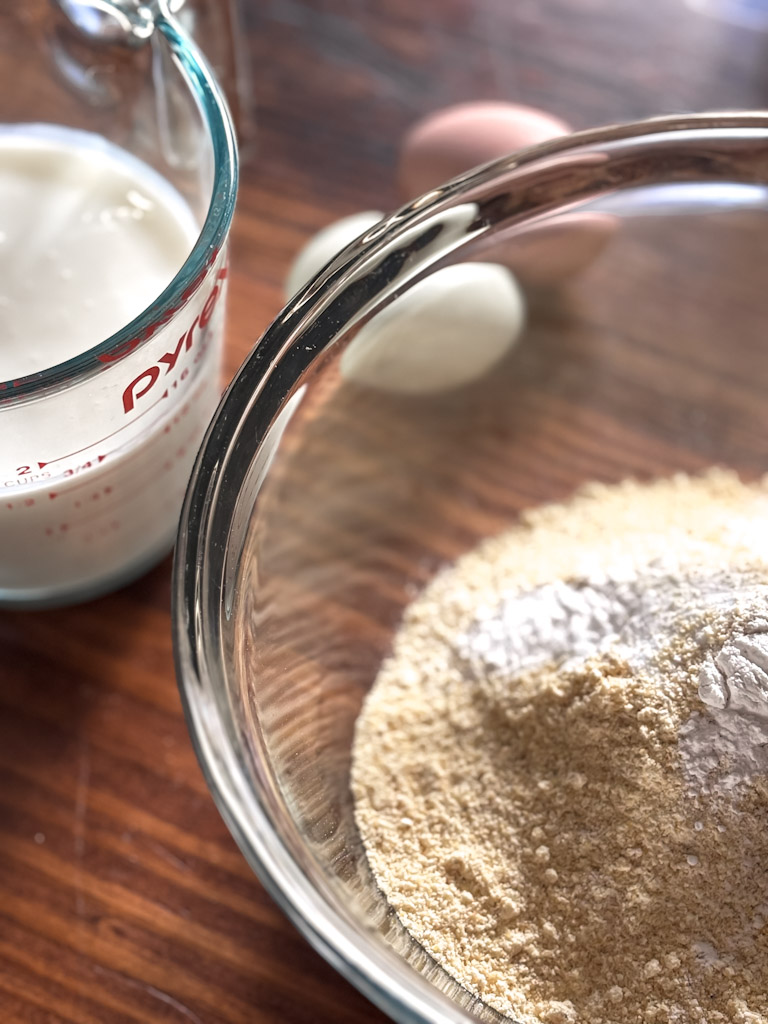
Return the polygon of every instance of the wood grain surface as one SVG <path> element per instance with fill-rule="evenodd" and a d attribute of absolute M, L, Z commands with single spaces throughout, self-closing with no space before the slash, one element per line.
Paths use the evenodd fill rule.
<path fill-rule="evenodd" d="M 277 909 L 241 857 L 213 806 L 187 736 L 174 679 L 170 625 L 170 559 L 142 580 L 101 601 L 50 613 L 0 612 L 0 1023 L 5 1024 L 285 1024 L 378 1021 L 383 1017 L 310 950 Z M 337 216 L 367 208 L 390 209 L 398 203 L 393 176 L 400 136 L 417 116 L 447 103 L 476 98 L 504 98 L 541 105 L 581 127 L 672 111 L 765 106 L 768 89 L 768 37 L 695 13 L 681 0 L 615 4 L 607 0 L 301 0 L 242 0 L 239 29 L 244 57 L 237 100 L 243 153 L 242 184 L 233 232 L 226 371 L 230 377 L 282 303 L 282 280 L 293 254 L 313 232 Z"/>

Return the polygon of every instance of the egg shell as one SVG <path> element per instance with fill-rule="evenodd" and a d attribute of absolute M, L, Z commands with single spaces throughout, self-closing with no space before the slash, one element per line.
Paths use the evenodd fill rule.
<path fill-rule="evenodd" d="M 405 395 L 435 394 L 463 386 L 485 375 L 515 344 L 522 330 L 525 316 L 524 298 L 512 275 L 501 265 L 477 262 L 457 264 L 441 268 L 419 281 L 364 324 L 342 354 L 340 370 L 343 379 L 381 391 Z"/>
<path fill-rule="evenodd" d="M 600 255 L 619 229 L 620 219 L 614 215 L 597 211 L 578 211 L 557 216 L 537 224 L 526 226 L 496 242 L 492 240 L 477 251 L 476 260 L 501 263 L 511 270 L 523 286 L 537 288 L 555 286 L 587 269 Z"/>
<path fill-rule="evenodd" d="M 378 211 L 363 211 L 340 219 L 327 226 L 313 236 L 297 255 L 287 274 L 285 284 L 285 296 L 291 298 L 346 246 L 383 218 L 384 214 Z"/>
<path fill-rule="evenodd" d="M 409 200 L 477 166 L 502 157 L 522 148 L 568 134 L 573 130 L 566 122 L 555 116 L 532 107 L 504 102 L 487 101 L 461 104 L 437 111 L 414 124 L 403 138 L 398 169 L 398 183 L 403 198 Z"/>

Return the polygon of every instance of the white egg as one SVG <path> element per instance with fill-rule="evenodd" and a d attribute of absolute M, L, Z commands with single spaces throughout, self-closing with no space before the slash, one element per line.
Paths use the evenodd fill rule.
<path fill-rule="evenodd" d="M 344 352 L 340 362 L 340 373 L 345 380 L 388 392 L 413 395 L 436 393 L 459 387 L 484 376 L 514 345 L 522 330 L 525 315 L 524 298 L 511 272 L 497 264 L 476 262 L 457 264 L 440 269 L 417 283 L 363 325 Z"/>
<path fill-rule="evenodd" d="M 299 252 L 287 274 L 285 285 L 285 295 L 290 298 L 322 269 L 335 255 L 369 228 L 383 218 L 384 213 L 376 211 L 365 211 L 348 216 L 330 224 L 315 235 Z"/>

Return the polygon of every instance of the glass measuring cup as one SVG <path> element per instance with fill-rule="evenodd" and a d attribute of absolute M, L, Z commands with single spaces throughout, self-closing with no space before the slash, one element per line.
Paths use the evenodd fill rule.
<path fill-rule="evenodd" d="M 0 604 L 31 606 L 79 601 L 114 588 L 140 574 L 170 550 L 192 460 L 219 395 L 227 268 L 226 246 L 237 189 L 237 157 L 233 128 L 225 100 L 204 58 L 173 16 L 170 0 L 144 5 L 63 1 L 58 9 L 38 0 L 0 12 L 0 188 L 8 188 L 7 152 L 17 161 L 49 159 L 73 155 L 76 178 L 87 165 L 98 184 L 101 164 L 112 177 L 121 175 L 121 202 L 111 201 L 94 213 L 88 196 L 78 198 L 86 212 L 76 220 L 106 218 L 118 234 L 157 206 L 186 232 L 184 246 L 163 284 L 142 298 L 136 295 L 144 260 L 104 271 L 114 294 L 89 292 L 76 266 L 62 265 L 58 276 L 74 282 L 53 294 L 33 279 L 22 281 L 16 295 L 1 295 L 7 316 L 0 356 Z M 74 350 L 59 351 L 54 342 L 45 344 L 41 365 L 26 366 L 37 338 L 21 336 L 15 351 L 24 366 L 7 373 L 14 322 L 6 307 L 33 303 L 43 317 L 49 305 L 62 320 L 62 335 L 75 331 L 110 299 L 130 313 Z M 9 273 L 25 261 L 24 238 L 21 252 L 0 252 Z M 29 234 L 53 220 L 47 207 L 31 218 Z M 50 259 L 57 260 L 60 239 L 52 232 Z"/>

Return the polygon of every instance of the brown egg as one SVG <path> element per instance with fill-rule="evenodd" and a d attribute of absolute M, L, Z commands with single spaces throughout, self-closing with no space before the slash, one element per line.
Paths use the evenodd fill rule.
<path fill-rule="evenodd" d="M 402 142 L 398 173 L 399 188 L 404 199 L 409 200 L 479 165 L 504 156 L 522 148 L 570 133 L 570 126 L 555 116 L 531 107 L 511 103 L 486 101 L 461 104 L 438 111 L 417 122 L 406 134 Z"/>
<path fill-rule="evenodd" d="M 513 234 L 509 233 L 497 242 L 490 240 L 488 245 L 478 248 L 474 258 L 484 262 L 496 262 L 508 267 L 524 287 L 545 287 L 555 285 L 583 271 L 598 257 L 619 227 L 619 218 L 611 214 L 594 211 L 579 211 L 556 216 L 540 223 L 523 227 Z"/>

